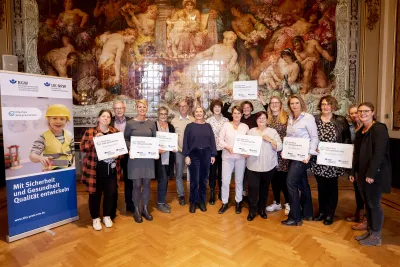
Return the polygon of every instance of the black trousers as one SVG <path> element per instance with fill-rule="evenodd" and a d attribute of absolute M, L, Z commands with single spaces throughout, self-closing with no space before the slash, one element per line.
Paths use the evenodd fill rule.
<path fill-rule="evenodd" d="M 363 198 L 357 184 L 357 181 L 354 181 L 353 184 L 355 192 L 356 205 L 358 210 L 364 209 L 365 205 Z"/>
<path fill-rule="evenodd" d="M 99 218 L 100 216 L 100 207 L 102 195 L 104 194 L 103 205 L 103 216 L 111 216 L 115 213 L 117 189 L 117 178 L 115 174 L 108 177 L 96 177 L 96 192 L 89 195 L 89 208 L 92 219 Z"/>
<path fill-rule="evenodd" d="M 273 176 L 277 168 L 275 168 L 267 172 L 258 172 L 247 170 L 248 184 L 248 196 L 250 208 L 249 213 L 256 214 L 257 210 L 264 210 L 268 197 L 269 186 Z"/>
<path fill-rule="evenodd" d="M 319 213 L 321 213 L 327 216 L 334 217 L 335 212 L 338 202 L 338 177 L 332 178 L 328 178 L 321 176 L 315 175 L 318 185 L 318 195 L 319 209 Z"/>
<path fill-rule="evenodd" d="M 281 190 L 284 196 L 285 200 L 284 204 L 285 203 L 289 203 L 289 196 L 286 182 L 287 178 L 287 172 L 277 171 L 276 171 L 273 177 L 271 182 L 273 194 L 274 194 L 274 200 L 278 203 L 280 204 L 280 194 Z"/>
<path fill-rule="evenodd" d="M 124 177 L 124 193 L 126 206 L 130 207 L 133 206 L 133 200 L 132 195 L 133 185 L 132 180 L 128 179 L 128 170 L 127 166 L 129 157 L 129 154 L 126 154 L 122 160 L 121 158 L 121 165 Z"/>
<path fill-rule="evenodd" d="M 288 218 L 294 220 L 298 222 L 302 220 L 302 216 L 307 217 L 313 217 L 313 212 L 312 199 L 310 187 L 308 183 L 307 171 L 308 165 L 302 162 L 291 160 L 287 180 L 287 185 L 289 194 L 290 206 L 290 212 Z"/>
<path fill-rule="evenodd" d="M 380 234 L 383 224 L 384 216 L 381 203 L 382 194 L 380 190 L 379 185 L 375 183 L 371 184 L 363 183 L 360 187 L 360 183 L 358 183 L 361 194 L 365 203 L 367 221 L 368 225 L 368 229 L 370 229 L 374 232 Z"/>
<path fill-rule="evenodd" d="M 206 189 L 209 170 L 210 166 L 211 156 L 211 152 L 209 148 L 196 148 L 191 151 L 189 156 L 191 160 L 191 164 L 189 165 L 190 179 L 190 195 L 189 200 L 191 204 L 200 203 L 206 203 Z"/>
<path fill-rule="evenodd" d="M 217 155 L 215 158 L 215 163 L 210 166 L 209 185 L 210 189 L 212 189 L 214 190 L 216 186 L 216 182 L 218 181 L 218 186 L 221 191 L 222 181 L 221 175 L 222 173 L 222 149 L 221 151 L 217 151 Z"/>

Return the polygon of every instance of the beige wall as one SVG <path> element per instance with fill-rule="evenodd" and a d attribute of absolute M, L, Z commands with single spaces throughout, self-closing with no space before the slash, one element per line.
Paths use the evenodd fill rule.
<path fill-rule="evenodd" d="M 395 70 L 394 66 L 395 62 L 396 40 L 396 20 L 397 0 L 387 0 L 381 1 L 380 20 L 372 31 L 366 28 L 367 16 L 367 8 L 363 0 L 361 6 L 361 18 L 360 25 L 361 29 L 360 40 L 360 65 L 359 86 L 358 90 L 359 94 L 358 102 L 368 101 L 372 102 L 376 107 L 378 118 L 381 122 L 385 122 L 388 126 L 391 138 L 400 138 L 400 132 L 392 130 L 393 91 L 394 85 Z"/>

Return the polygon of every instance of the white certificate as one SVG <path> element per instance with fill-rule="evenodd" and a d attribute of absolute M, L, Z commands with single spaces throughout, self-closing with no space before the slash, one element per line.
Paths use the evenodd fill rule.
<path fill-rule="evenodd" d="M 352 168 L 353 152 L 354 146 L 351 144 L 332 143 L 324 142 L 320 142 L 318 147 L 319 149 L 319 153 L 317 157 L 317 164 L 324 165 L 340 167 L 345 168 Z"/>
<path fill-rule="evenodd" d="M 251 81 L 237 81 L 233 82 L 233 99 L 236 100 L 254 100 L 258 98 L 258 87 L 257 80 L 253 80 Z"/>
<path fill-rule="evenodd" d="M 155 137 L 149 137 L 131 136 L 130 151 L 130 158 L 134 159 L 137 158 L 149 158 L 158 159 L 159 157 L 159 148 L 158 139 Z"/>
<path fill-rule="evenodd" d="M 178 151 L 178 137 L 177 133 L 173 133 L 157 131 L 157 134 L 156 134 L 159 144 L 159 149 L 167 151 Z"/>
<path fill-rule="evenodd" d="M 255 156 L 259 156 L 262 143 L 262 138 L 261 136 L 241 135 L 236 135 L 233 148 L 233 152 L 239 154 Z"/>
<path fill-rule="evenodd" d="M 129 153 L 128 152 L 126 144 L 123 133 L 122 132 L 118 132 L 118 133 L 109 134 L 93 138 L 94 143 L 98 159 L 102 160 L 118 156 L 125 154 Z"/>
<path fill-rule="evenodd" d="M 295 160 L 298 161 L 302 161 L 308 158 L 309 152 L 309 146 L 310 140 L 305 138 L 284 137 L 283 144 L 282 157 L 285 159 Z"/>

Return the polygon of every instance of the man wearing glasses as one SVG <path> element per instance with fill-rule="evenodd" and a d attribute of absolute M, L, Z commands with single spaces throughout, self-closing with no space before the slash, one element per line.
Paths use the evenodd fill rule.
<path fill-rule="evenodd" d="M 124 191 L 126 207 L 126 211 L 134 212 L 134 207 L 132 197 L 132 193 L 133 187 L 132 180 L 128 180 L 127 161 L 128 163 L 129 154 L 125 154 L 123 159 L 120 161 L 123 172 L 125 186 L 124 187 Z M 125 127 L 127 122 L 130 118 L 125 117 L 126 107 L 125 102 L 121 101 L 115 101 L 113 104 L 114 117 L 110 125 L 117 129 L 124 134 Z M 116 212 L 116 206 L 115 209 Z"/>
<path fill-rule="evenodd" d="M 176 152 L 176 185 L 179 198 L 179 204 L 183 206 L 185 204 L 184 191 L 183 181 L 182 179 L 183 169 L 185 165 L 185 157 L 182 153 L 183 141 L 184 133 L 186 126 L 190 123 L 194 121 L 194 117 L 188 115 L 189 106 L 186 101 L 180 101 L 179 104 L 179 116 L 174 117 L 171 122 L 175 129 L 175 131 L 178 135 L 178 152 Z"/>

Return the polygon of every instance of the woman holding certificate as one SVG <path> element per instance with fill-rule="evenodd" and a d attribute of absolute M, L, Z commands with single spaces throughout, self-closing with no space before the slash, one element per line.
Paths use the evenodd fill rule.
<path fill-rule="evenodd" d="M 164 213 L 170 213 L 171 207 L 167 204 L 166 199 L 167 190 L 168 186 L 168 176 L 174 176 L 175 152 L 171 151 L 160 150 L 160 155 L 159 159 L 155 161 L 155 167 L 156 175 L 158 183 L 157 192 L 157 209 Z M 156 130 L 160 132 L 175 133 L 175 129 L 173 125 L 167 122 L 168 116 L 168 108 L 161 106 L 158 110 L 158 119 L 156 122 Z"/>
<path fill-rule="evenodd" d="M 357 180 L 357 184 L 363 197 L 366 206 L 367 226 L 368 224 L 367 232 L 355 238 L 361 245 L 368 246 L 381 246 L 381 234 L 384 216 L 381 204 L 382 193 L 390 193 L 391 187 L 391 178 L 392 174 L 391 167 L 388 130 L 385 124 L 376 121 L 375 117 L 374 106 L 368 102 L 364 102 L 358 106 L 358 112 L 360 120 L 363 125 L 359 131 L 357 131 L 355 141 L 355 149 L 352 173 L 358 172 Z M 349 178 L 354 181 L 354 175 Z"/>
<path fill-rule="evenodd" d="M 290 209 L 288 191 L 286 183 L 288 170 L 289 166 L 289 160 L 283 159 L 280 152 L 278 152 L 278 163 L 277 170 L 274 175 L 271 182 L 274 199 L 273 203 L 271 205 L 267 206 L 266 211 L 270 212 L 279 210 L 283 209 L 280 200 L 280 194 L 282 190 L 285 200 L 285 215 L 289 215 Z M 280 137 L 282 141 L 286 135 L 287 123 L 288 119 L 288 115 L 284 109 L 283 104 L 280 98 L 276 96 L 271 96 L 268 109 L 267 126 L 276 130 Z"/>
<path fill-rule="evenodd" d="M 210 124 L 204 122 L 205 110 L 199 106 L 195 108 L 194 115 L 195 121 L 187 125 L 184 132 L 183 147 L 183 153 L 185 157 L 185 163 L 189 166 L 190 178 L 190 206 L 189 211 L 193 214 L 196 210 L 196 204 L 202 212 L 206 212 L 206 194 L 207 180 L 209 172 L 210 164 L 214 164 L 216 155 L 217 155 L 215 140 L 212 128 L 211 128 Z"/>
<path fill-rule="evenodd" d="M 221 100 L 217 99 L 212 101 L 210 107 L 211 112 L 212 111 L 213 115 L 205 121 L 210 124 L 212 128 L 216 142 L 217 154 L 215 162 L 210 168 L 210 177 L 209 179 L 210 195 L 209 203 L 214 206 L 215 202 L 215 188 L 217 179 L 218 179 L 219 193 L 219 199 L 221 199 L 222 181 L 221 182 L 222 164 L 222 153 L 223 147 L 220 146 L 218 140 L 220 131 L 224 123 L 229 121 L 222 115 L 221 111 L 223 104 Z"/>
<path fill-rule="evenodd" d="M 291 160 L 287 178 L 287 182 L 290 204 L 290 212 L 287 220 L 282 221 L 282 225 L 293 226 L 301 226 L 303 218 L 307 220 L 312 220 L 313 216 L 312 198 L 310 188 L 308 183 L 307 170 L 311 154 L 316 155 L 317 154 L 316 150 L 318 145 L 318 132 L 314 117 L 310 114 L 306 112 L 307 108 L 303 99 L 298 95 L 291 95 L 288 100 L 289 112 L 290 113 L 287 128 L 287 133 L 286 137 L 299 138 L 299 141 L 308 141 L 309 145 L 308 154 L 304 160 Z M 300 200 L 299 190 L 301 193 L 301 198 Z"/>
<path fill-rule="evenodd" d="M 248 193 L 250 208 L 247 220 L 251 221 L 255 218 L 257 210 L 259 214 L 264 220 L 268 217 L 265 211 L 265 207 L 268 197 L 269 186 L 278 165 L 278 158 L 277 151 L 282 150 L 282 142 L 278 132 L 274 129 L 267 126 L 267 113 L 261 111 L 256 114 L 257 127 L 249 130 L 247 134 L 253 136 L 260 136 L 262 140 L 261 148 L 259 156 L 249 156 L 247 160 L 249 195 Z"/>
<path fill-rule="evenodd" d="M 338 177 L 344 175 L 345 169 L 340 167 L 317 164 L 314 156 L 311 162 L 312 169 L 318 184 L 318 193 L 319 211 L 318 215 L 313 218 L 314 221 L 323 221 L 323 225 L 331 225 L 333 222 L 334 216 L 338 201 Z M 321 98 L 318 105 L 321 114 L 315 117 L 318 131 L 318 137 L 320 142 L 338 143 L 351 144 L 351 137 L 348 123 L 345 117 L 332 113 L 338 110 L 338 102 L 333 96 L 328 95 Z"/>
<path fill-rule="evenodd" d="M 93 220 L 93 229 L 98 231 L 102 229 L 100 217 L 100 206 L 102 194 L 104 194 L 103 205 L 103 222 L 107 228 L 113 227 L 113 223 L 111 217 L 115 211 L 116 203 L 115 203 L 117 191 L 117 182 L 121 174 L 120 162 L 119 158 L 113 158 L 102 160 L 103 161 L 98 160 L 94 142 L 92 138 L 115 133 L 119 130 L 110 126 L 112 115 L 111 110 L 101 110 L 99 114 L 97 127 L 88 129 L 85 131 L 80 144 L 80 150 L 85 153 L 82 166 L 82 176 L 81 181 L 87 186 L 87 190 L 89 193 L 89 208 L 91 216 Z"/>
<path fill-rule="evenodd" d="M 128 161 L 128 169 L 129 179 L 133 181 L 133 193 L 134 212 L 133 216 L 136 223 L 142 223 L 142 216 L 149 221 L 153 220 L 152 216 L 148 211 L 148 206 L 150 195 L 150 181 L 155 178 L 154 166 L 155 168 L 154 159 L 150 158 L 130 158 Z M 156 137 L 156 126 L 154 122 L 147 119 L 146 115 L 148 108 L 147 100 L 136 100 L 136 106 L 137 116 L 133 119 L 127 122 L 124 134 L 125 139 L 129 147 L 130 145 L 132 136 L 151 137 Z M 142 209 L 140 209 L 140 203 L 142 200 Z M 130 146 L 130 150 L 135 149 Z"/>
<path fill-rule="evenodd" d="M 241 213 L 241 204 L 243 196 L 242 194 L 243 188 L 243 180 L 246 164 L 246 160 L 244 155 L 233 153 L 233 148 L 236 136 L 237 135 L 246 135 L 249 129 L 249 128 L 245 123 L 241 123 L 242 113 L 242 109 L 238 106 L 234 106 L 232 109 L 232 113 L 233 121 L 224 123 L 219 135 L 219 145 L 223 147 L 222 158 L 222 205 L 218 212 L 220 214 L 224 213 L 228 208 L 229 192 L 229 188 L 233 170 L 235 170 L 235 189 L 236 211 L 237 215 Z"/>

